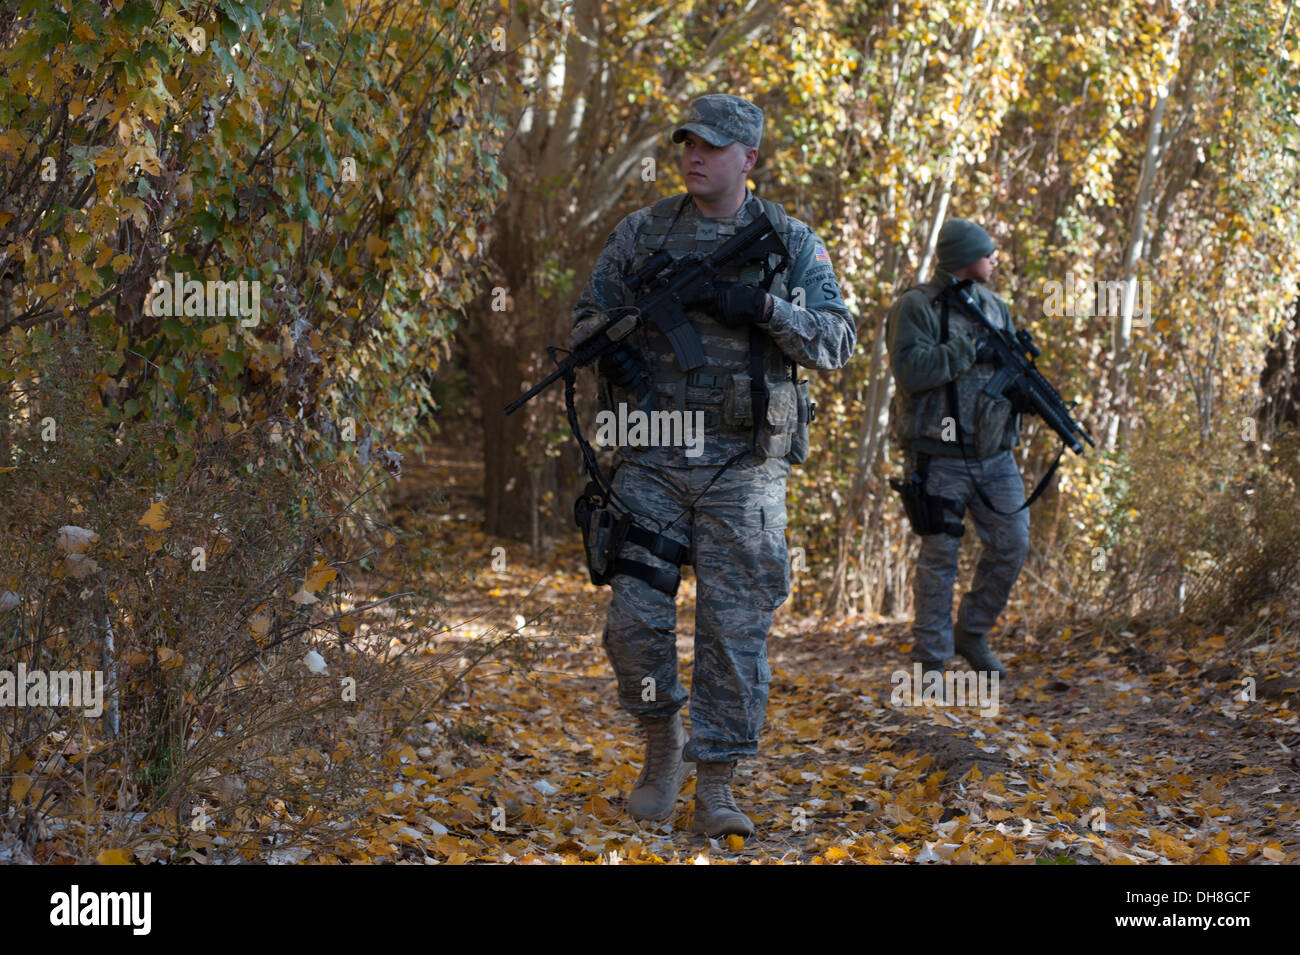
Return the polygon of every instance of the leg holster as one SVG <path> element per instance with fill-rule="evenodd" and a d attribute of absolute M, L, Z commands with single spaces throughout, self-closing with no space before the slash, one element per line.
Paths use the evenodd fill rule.
<path fill-rule="evenodd" d="M 893 490 L 899 493 L 909 522 L 914 532 L 922 536 L 944 533 L 960 538 L 964 533 L 963 517 L 965 506 L 961 501 L 946 497 L 927 493 L 926 488 L 928 477 L 928 456 L 920 455 L 917 459 L 917 465 L 906 481 L 891 478 L 890 483 Z"/>
<path fill-rule="evenodd" d="M 689 562 L 690 553 L 688 548 L 665 536 L 654 533 L 635 523 L 633 516 L 614 507 L 598 484 L 591 480 L 574 504 L 574 520 L 582 533 L 591 581 L 596 585 L 603 585 L 616 575 L 624 574 L 638 578 L 670 596 L 675 596 L 680 582 L 680 566 Z M 657 568 L 641 562 L 618 556 L 626 542 L 645 548 L 655 556 L 676 566 L 671 570 Z"/>

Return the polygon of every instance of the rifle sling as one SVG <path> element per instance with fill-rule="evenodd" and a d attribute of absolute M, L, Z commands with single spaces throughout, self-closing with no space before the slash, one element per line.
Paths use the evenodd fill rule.
<path fill-rule="evenodd" d="M 612 565 L 613 574 L 624 574 L 638 578 L 670 596 L 675 596 L 680 582 L 680 566 L 691 562 L 691 550 L 664 535 L 657 534 L 630 521 L 626 528 L 624 540 L 647 549 L 654 556 L 676 566 L 672 571 L 654 567 L 638 561 L 616 557 Z M 610 501 L 617 500 L 629 516 L 637 513 L 616 493 L 600 467 L 594 451 L 583 435 L 578 421 L 575 404 L 576 374 L 570 367 L 564 373 L 566 414 L 571 431 L 580 448 L 586 469 Z"/>
<path fill-rule="evenodd" d="M 749 328 L 751 396 L 751 406 L 753 418 L 752 447 L 755 453 L 759 451 L 761 433 L 766 420 L 769 401 L 769 392 L 767 387 L 765 354 L 766 350 L 766 333 L 758 328 L 757 323 L 751 323 Z M 765 293 L 769 291 L 775 279 L 776 271 L 768 268 L 766 261 L 764 267 L 764 276 L 759 286 Z M 797 376 L 794 370 L 794 363 L 787 358 L 793 378 L 797 383 Z"/>

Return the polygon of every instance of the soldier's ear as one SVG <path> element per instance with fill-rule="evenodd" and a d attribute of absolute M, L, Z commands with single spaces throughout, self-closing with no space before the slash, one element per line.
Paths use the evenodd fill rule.
<path fill-rule="evenodd" d="M 758 152 L 757 148 L 751 147 L 746 147 L 746 159 L 742 171 L 748 173 L 756 163 Z"/>

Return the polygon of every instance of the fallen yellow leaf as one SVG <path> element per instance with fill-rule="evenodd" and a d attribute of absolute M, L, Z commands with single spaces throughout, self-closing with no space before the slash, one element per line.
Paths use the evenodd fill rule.
<path fill-rule="evenodd" d="M 32 777 L 25 775 L 16 775 L 13 781 L 11 788 L 12 800 L 20 803 L 31 789 L 34 781 Z"/>
<path fill-rule="evenodd" d="M 140 519 L 138 523 L 154 531 L 161 531 L 169 527 L 171 522 L 164 518 L 165 503 L 160 500 L 152 504 L 144 516 Z"/>
<path fill-rule="evenodd" d="M 179 652 L 166 647 L 158 647 L 156 650 L 157 657 L 162 669 L 166 670 L 173 669 L 181 665 L 183 661 L 183 654 Z"/>

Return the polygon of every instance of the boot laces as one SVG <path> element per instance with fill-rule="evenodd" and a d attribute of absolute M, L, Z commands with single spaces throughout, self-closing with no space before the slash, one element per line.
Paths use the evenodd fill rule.
<path fill-rule="evenodd" d="M 673 731 L 673 718 L 669 717 L 662 720 L 648 721 L 646 728 L 647 753 L 643 773 L 645 778 L 658 776 L 671 767 L 674 761 L 674 753 L 675 735 Z"/>
<path fill-rule="evenodd" d="M 730 786 L 730 773 L 724 775 L 710 776 L 701 782 L 697 780 L 697 788 L 703 788 L 705 801 L 710 809 L 727 809 L 732 811 L 739 812 L 739 808 L 735 802 Z"/>

